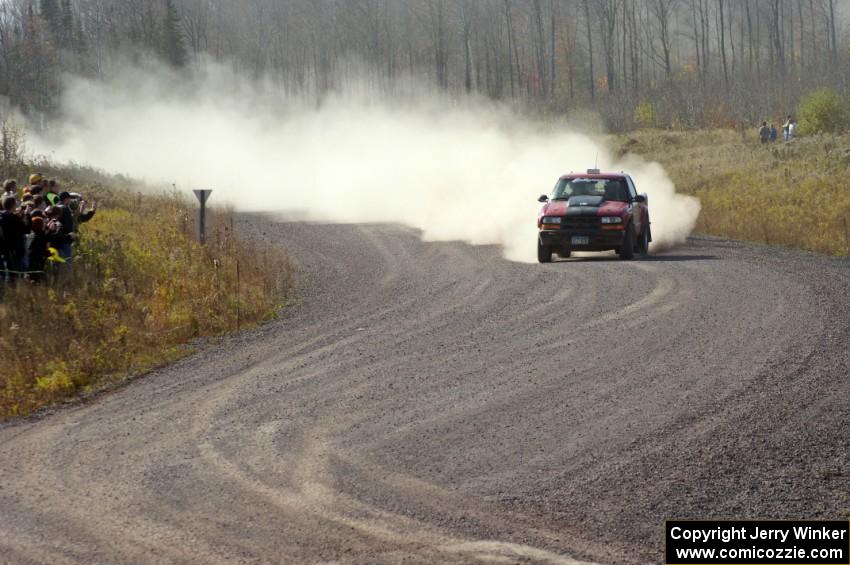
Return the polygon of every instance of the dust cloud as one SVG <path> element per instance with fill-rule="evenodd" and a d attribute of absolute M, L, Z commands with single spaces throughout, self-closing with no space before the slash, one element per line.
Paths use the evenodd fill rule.
<path fill-rule="evenodd" d="M 398 222 L 421 230 L 426 240 L 460 240 L 475 244 L 499 244 L 512 261 L 535 261 L 537 196 L 550 191 L 559 175 L 592 167 L 631 172 L 641 192 L 649 193 L 655 243 L 670 245 L 682 241 L 693 229 L 700 206 L 696 199 L 678 194 L 661 166 L 631 155 L 618 162 L 599 141 L 570 130 L 568 124 L 537 123 L 483 99 L 441 95 L 412 83 L 396 87 L 394 94 L 375 94 L 381 89 L 359 82 L 320 98 L 279 95 L 281 85 L 249 83 L 223 67 L 208 64 L 208 69 L 189 81 L 158 68 L 136 68 L 105 82 L 69 77 L 62 103 L 63 120 L 45 136 L 30 136 L 30 148 L 54 160 L 87 165 L 157 183 L 176 184 L 180 189 L 213 188 L 213 203 L 231 203 L 237 210 L 297 214 L 312 220 L 332 222 Z"/>

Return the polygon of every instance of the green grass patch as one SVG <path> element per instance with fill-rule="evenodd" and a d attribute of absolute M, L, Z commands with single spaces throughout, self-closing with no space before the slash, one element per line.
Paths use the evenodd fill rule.
<path fill-rule="evenodd" d="M 850 135 L 815 135 L 763 145 L 758 141 L 756 131 L 737 132 L 729 130 L 691 131 L 669 131 L 648 130 L 610 138 L 616 153 L 635 153 L 662 164 L 675 183 L 678 191 L 698 197 L 703 205 L 697 226 L 699 232 L 737 239 L 800 248 L 832 255 L 850 256 L 850 188 L 846 182 L 850 167 Z"/>

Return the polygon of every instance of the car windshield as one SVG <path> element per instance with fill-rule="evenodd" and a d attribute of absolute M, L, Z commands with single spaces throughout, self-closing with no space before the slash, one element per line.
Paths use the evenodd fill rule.
<path fill-rule="evenodd" d="M 619 179 L 602 179 L 580 178 L 573 178 L 569 179 L 560 179 L 555 188 L 552 199 L 568 199 L 573 196 L 601 196 L 604 200 L 628 202 L 628 193 L 624 181 Z"/>

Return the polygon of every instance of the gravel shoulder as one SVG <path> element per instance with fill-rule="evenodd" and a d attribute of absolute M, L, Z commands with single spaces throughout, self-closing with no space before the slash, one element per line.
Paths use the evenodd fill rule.
<path fill-rule="evenodd" d="M 645 261 L 622 262 L 606 257 L 532 265 L 505 262 L 496 248 L 421 241 L 414 231 L 391 225 L 327 225 L 245 219 L 245 227 L 286 247 L 300 267 L 300 299 L 273 323 L 223 339 L 213 347 L 85 403 L 0 427 L 0 562 L 256 562 L 427 563 L 440 562 L 658 563 L 664 518 L 847 518 L 850 513 L 850 323 L 850 262 L 800 252 L 703 237 Z"/>

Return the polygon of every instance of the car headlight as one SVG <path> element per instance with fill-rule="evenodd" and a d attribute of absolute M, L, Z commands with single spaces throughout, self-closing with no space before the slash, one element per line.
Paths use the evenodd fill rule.
<path fill-rule="evenodd" d="M 601 219 L 601 223 L 604 224 L 621 224 L 623 221 L 622 217 L 616 216 L 612 216 L 610 217 L 602 217 Z"/>
<path fill-rule="evenodd" d="M 561 222 L 562 217 L 544 216 L 541 221 L 541 223 L 546 224 L 560 224 Z"/>

